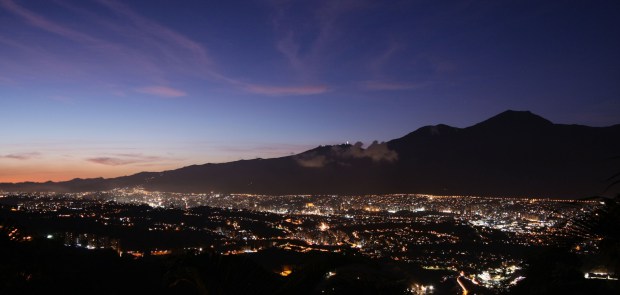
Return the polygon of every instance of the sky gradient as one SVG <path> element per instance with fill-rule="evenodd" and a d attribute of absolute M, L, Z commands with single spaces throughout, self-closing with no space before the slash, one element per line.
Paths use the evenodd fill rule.
<path fill-rule="evenodd" d="M 620 122 L 620 1 L 258 1 L 43 1 L 0 0 L 0 182 L 63 180 L 75 178 L 112 177 L 143 171 L 161 171 L 193 164 L 285 156 L 323 144 L 394 139 L 425 125 L 443 123 L 464 128 L 507 109 L 529 110 L 557 123 L 609 126 Z"/>

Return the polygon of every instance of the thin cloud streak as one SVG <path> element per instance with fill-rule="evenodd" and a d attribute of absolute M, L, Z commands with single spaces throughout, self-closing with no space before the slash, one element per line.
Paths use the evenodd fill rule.
<path fill-rule="evenodd" d="M 142 72 L 146 72 L 147 76 L 155 76 L 157 80 L 162 80 L 161 77 L 165 71 L 151 61 L 151 58 L 145 57 L 143 52 L 131 48 L 126 45 L 107 41 L 67 27 L 55 21 L 48 19 L 17 4 L 10 0 L 0 0 L 0 5 L 21 18 L 31 25 L 35 27 L 60 36 L 73 41 L 87 48 L 92 51 L 97 52 L 102 59 L 108 59 L 110 63 L 128 67 L 132 70 L 138 69 Z M 0 38 L 0 41 L 18 48 L 23 52 L 27 52 L 31 55 L 31 59 L 46 64 L 45 68 L 50 69 L 57 73 L 70 73 L 81 76 L 85 66 L 84 64 L 76 65 L 71 62 L 63 62 L 55 56 L 50 56 L 48 51 L 41 51 L 38 47 L 25 45 L 13 40 L 9 40 Z M 63 7 L 69 8 L 82 17 L 91 20 L 97 18 L 92 13 L 69 5 L 65 3 L 61 3 Z M 102 25 L 103 21 L 98 24 Z"/>
<path fill-rule="evenodd" d="M 100 41 L 87 35 L 79 32 L 62 26 L 18 5 L 10 0 L 0 0 L 0 5 L 11 12 L 23 18 L 30 24 L 43 30 L 45 30 L 75 41 L 84 42 L 96 43 Z"/>
<path fill-rule="evenodd" d="M 391 61 L 395 59 L 398 52 L 404 50 L 406 47 L 399 42 L 391 39 L 386 49 L 375 58 L 370 60 L 368 64 L 369 70 L 376 76 L 383 76 L 384 72 Z M 399 58 L 398 62 L 403 62 Z"/>
<path fill-rule="evenodd" d="M 344 14 L 367 6 L 368 2 L 359 0 L 349 1 L 326 1 L 314 7 L 312 12 L 313 18 L 302 22 L 297 19 L 289 19 L 289 6 L 299 4 L 294 2 L 283 4 L 275 1 L 272 6 L 275 11 L 275 16 L 272 20 L 277 37 L 274 48 L 281 53 L 295 71 L 305 80 L 313 80 L 325 70 L 329 59 L 333 57 L 335 53 L 347 46 L 341 39 L 345 31 L 343 27 L 348 24 L 340 22 Z M 304 40 L 303 36 L 307 34 L 308 26 L 312 30 L 315 37 L 309 40 Z M 296 24 L 305 23 L 303 27 L 294 29 Z"/>
<path fill-rule="evenodd" d="M 86 160 L 93 163 L 95 163 L 105 165 L 115 166 L 131 164 L 136 163 L 136 162 L 131 160 L 118 158 L 110 157 L 97 157 L 95 158 L 90 158 Z"/>
<path fill-rule="evenodd" d="M 191 65 L 187 68 L 193 68 L 196 74 L 205 78 L 221 82 L 250 93 L 278 96 L 281 95 L 310 95 L 323 93 L 328 90 L 326 86 L 284 86 L 278 87 L 244 82 L 227 76 L 213 69 L 213 63 L 208 51 L 204 46 L 188 37 L 136 13 L 127 6 L 115 1 L 105 0 L 98 0 L 98 2 L 116 13 L 125 17 L 133 23 L 137 29 L 136 34 L 143 38 L 145 34 L 149 35 L 151 44 L 155 47 L 178 46 L 190 52 L 192 57 L 192 60 L 185 60 L 185 64 Z M 178 97 L 183 92 L 169 91 L 162 89 L 145 89 L 151 94 L 170 97 Z M 174 60 L 186 54 L 169 54 L 167 50 L 161 50 L 162 54 L 167 55 L 168 59 Z M 292 54 L 290 58 L 294 58 Z M 301 61 L 299 65 L 301 68 Z"/>
<path fill-rule="evenodd" d="M 37 152 L 30 152 L 28 153 L 14 153 L 1 156 L 0 157 L 1 158 L 11 159 L 18 160 L 27 160 L 38 157 L 41 154 Z"/>
<path fill-rule="evenodd" d="M 290 30 L 285 34 L 287 35 L 276 42 L 276 47 L 278 51 L 284 55 L 290 64 L 296 71 L 300 72 L 304 72 L 304 64 L 298 55 L 299 50 L 300 46 L 295 42 L 294 38 L 294 34 L 292 30 Z"/>
<path fill-rule="evenodd" d="M 207 64 L 210 63 L 207 54 L 206 49 L 201 45 L 185 36 L 135 13 L 126 6 L 118 2 L 106 0 L 99 0 L 98 2 L 106 6 L 112 10 L 120 14 L 125 16 L 133 22 L 137 26 L 144 29 L 144 31 L 162 39 L 167 39 L 173 43 L 178 44 L 194 53 L 198 57 L 200 57 L 200 61 Z"/>
<path fill-rule="evenodd" d="M 118 166 L 136 164 L 150 164 L 156 162 L 160 162 L 171 159 L 167 158 L 158 156 L 150 156 L 139 154 L 116 154 L 111 156 L 94 157 L 85 159 L 87 161 L 97 164 L 112 166 Z"/>
<path fill-rule="evenodd" d="M 325 85 L 309 86 L 297 86 L 289 87 L 269 86 L 253 84 L 249 84 L 245 86 L 245 90 L 252 93 L 259 94 L 278 96 L 285 95 L 312 95 L 321 94 L 326 92 L 330 89 Z"/>
<path fill-rule="evenodd" d="M 103 35 L 91 35 L 68 27 L 56 21 L 44 17 L 10 0 L 0 0 L 0 5 L 32 26 L 73 41 L 95 52 L 103 58 L 109 60 L 110 64 L 126 68 L 130 72 L 140 71 L 142 76 L 147 78 L 156 84 L 169 84 L 167 77 L 176 71 L 183 72 L 205 79 L 219 82 L 239 90 L 251 93 L 276 96 L 281 95 L 309 95 L 327 92 L 327 86 L 272 86 L 238 80 L 223 74 L 214 69 L 214 63 L 209 55 L 206 47 L 188 37 L 137 13 L 123 3 L 107 0 L 97 0 L 100 4 L 122 18 L 121 24 L 117 21 L 112 21 L 90 11 L 67 3 L 59 3 L 65 8 L 73 12 L 80 17 L 95 23 L 101 28 L 121 35 L 131 40 L 139 40 L 149 45 L 150 51 L 137 47 L 131 42 L 118 43 L 117 41 L 110 41 Z M 31 53 L 33 60 L 54 61 L 55 64 L 45 67 L 57 69 L 57 72 L 79 74 L 84 68 L 84 64 L 77 67 L 69 60 L 60 65 L 57 58 L 47 57 L 45 53 Z M 165 97 L 178 97 L 187 95 L 187 92 L 165 86 L 149 86 L 136 89 L 134 91 Z M 299 68 L 303 67 L 301 60 L 297 60 Z M 291 59 L 295 59 L 296 53 L 291 52 Z M 284 46 L 294 46 L 294 42 Z M 20 44 L 13 42 L 13 47 Z M 102 85 L 110 82 L 101 81 Z M 170 66 L 175 67 L 172 72 Z"/>
<path fill-rule="evenodd" d="M 187 93 L 181 90 L 165 86 L 148 86 L 150 87 L 145 87 L 137 89 L 136 88 L 136 92 L 147 94 L 155 95 L 157 96 L 169 98 L 173 98 L 182 97 L 187 95 Z"/>

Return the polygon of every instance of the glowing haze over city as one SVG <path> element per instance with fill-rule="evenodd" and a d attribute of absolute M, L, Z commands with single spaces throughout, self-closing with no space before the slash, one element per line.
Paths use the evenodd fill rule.
<path fill-rule="evenodd" d="M 554 122 L 600 126 L 617 125 L 620 112 L 620 22 L 618 1 L 170 1 L 0 1 L 0 182 L 40 181 L 127 175 L 142 171 L 161 171 L 196 164 L 285 156 L 325 144 L 396 139 L 422 126 L 441 123 L 464 128 L 507 109 L 530 110 Z"/>

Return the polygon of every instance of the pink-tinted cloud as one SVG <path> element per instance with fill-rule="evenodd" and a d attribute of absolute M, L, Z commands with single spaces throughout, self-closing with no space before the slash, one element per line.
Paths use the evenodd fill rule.
<path fill-rule="evenodd" d="M 135 164 L 145 164 L 167 160 L 167 158 L 156 156 L 150 156 L 139 154 L 114 154 L 116 155 L 99 157 L 87 158 L 86 160 L 90 162 L 103 165 L 116 166 Z"/>
<path fill-rule="evenodd" d="M 0 157 L 1 158 L 13 159 L 18 160 L 27 160 L 38 157 L 41 154 L 37 152 L 30 152 L 28 153 L 14 153 L 1 156 Z"/>
<path fill-rule="evenodd" d="M 297 86 L 285 86 L 281 87 L 277 86 L 269 86 L 253 84 L 249 84 L 244 87 L 246 91 L 257 94 L 271 95 L 275 96 L 286 95 L 314 95 L 324 93 L 330 89 L 327 86 L 323 85 Z"/>
<path fill-rule="evenodd" d="M 361 83 L 364 88 L 368 90 L 380 91 L 383 90 L 391 91 L 398 90 L 405 90 L 417 88 L 421 86 L 419 83 L 407 82 L 403 82 L 381 81 L 366 81 Z"/>
<path fill-rule="evenodd" d="M 87 159 L 87 161 L 99 164 L 115 166 L 128 164 L 133 163 L 133 162 L 118 158 L 108 157 L 97 157 L 95 158 L 91 158 Z"/>
<path fill-rule="evenodd" d="M 136 90 L 137 92 L 142 93 L 154 95 L 169 98 L 173 98 L 185 96 L 187 95 L 187 93 L 181 90 L 173 88 L 166 86 L 147 86 L 149 87 L 145 87 L 137 89 Z"/>

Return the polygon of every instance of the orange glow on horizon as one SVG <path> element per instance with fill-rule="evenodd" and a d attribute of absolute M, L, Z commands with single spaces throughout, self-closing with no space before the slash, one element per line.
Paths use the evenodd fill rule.
<path fill-rule="evenodd" d="M 146 171 L 161 171 L 179 168 L 178 166 L 173 167 L 167 166 L 151 166 L 147 167 L 125 166 L 106 166 L 100 167 L 90 164 L 82 165 L 78 168 L 76 164 L 68 165 L 52 165 L 49 164 L 36 167 L 29 166 L 17 167 L 8 167 L 4 168 L 0 172 L 0 183 L 40 182 L 45 182 L 50 181 L 57 182 L 68 181 L 77 178 L 111 178 L 125 176 Z"/>

